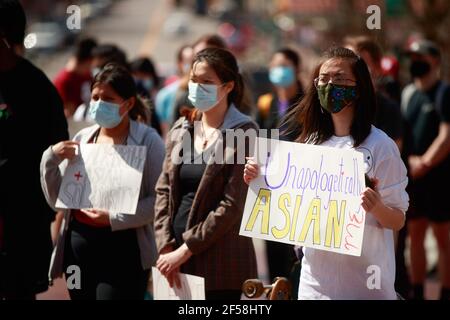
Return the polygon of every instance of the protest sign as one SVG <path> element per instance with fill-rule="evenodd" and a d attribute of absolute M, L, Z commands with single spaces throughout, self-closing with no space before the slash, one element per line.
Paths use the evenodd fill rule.
<path fill-rule="evenodd" d="M 361 206 L 360 194 L 365 187 L 363 154 L 357 151 L 259 138 L 257 138 L 255 155 L 260 167 L 260 175 L 250 183 L 240 230 L 241 235 L 320 249 L 349 255 L 360 256 L 364 230 L 365 213 Z"/>
<path fill-rule="evenodd" d="M 145 146 L 132 146 L 97 144 L 81 144 L 79 151 L 79 155 L 74 159 L 70 161 L 65 171 L 60 189 L 56 207 L 62 209 L 97 209 L 126 214 L 135 214 L 142 180 L 142 175 L 147 153 Z"/>

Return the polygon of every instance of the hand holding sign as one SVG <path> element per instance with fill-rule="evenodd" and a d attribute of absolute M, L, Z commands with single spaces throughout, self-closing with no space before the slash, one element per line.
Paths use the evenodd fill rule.
<path fill-rule="evenodd" d="M 70 141 L 65 141 L 54 146 L 54 153 L 62 159 L 72 159 L 66 167 L 60 189 L 56 207 L 63 209 L 100 209 L 104 212 L 126 214 L 135 214 L 139 198 L 143 171 L 147 153 L 146 147 L 140 146 L 130 146 L 99 144 L 80 144 Z M 92 211 L 85 217 L 97 220 L 101 219 L 102 223 L 107 223 L 106 215 L 99 215 Z M 79 156 L 76 155 L 79 150 Z"/>
<path fill-rule="evenodd" d="M 375 213 L 383 206 L 383 202 L 382 201 L 381 196 L 378 191 L 368 187 L 362 192 L 361 199 L 361 205 L 366 212 L 370 212 Z"/>
<path fill-rule="evenodd" d="M 75 211 L 76 219 L 81 222 L 88 225 L 95 227 L 103 227 L 110 226 L 109 213 L 105 211 L 93 209 L 81 209 L 83 210 Z"/>
<path fill-rule="evenodd" d="M 52 147 L 52 150 L 55 155 L 62 160 L 66 159 L 70 160 L 74 158 L 74 157 L 78 155 L 77 151 L 79 146 L 79 142 L 75 141 L 69 141 L 71 140 L 67 141 L 64 141 L 60 142 Z"/>
<path fill-rule="evenodd" d="M 156 265 L 162 274 L 167 277 L 172 272 L 177 269 L 191 257 L 193 253 L 189 249 L 185 243 L 176 249 L 176 250 L 168 252 L 164 254 L 161 254 L 158 260 Z"/>
<path fill-rule="evenodd" d="M 244 173 L 244 181 L 248 184 L 259 175 L 259 167 L 254 158 L 252 157 L 247 157 L 247 162 L 245 166 Z"/>

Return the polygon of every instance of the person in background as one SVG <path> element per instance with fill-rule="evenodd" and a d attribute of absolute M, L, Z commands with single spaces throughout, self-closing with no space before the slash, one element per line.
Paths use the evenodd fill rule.
<path fill-rule="evenodd" d="M 441 285 L 441 300 L 450 300 L 450 205 L 448 201 L 448 188 L 445 187 L 450 178 L 450 86 L 440 79 L 441 57 L 440 50 L 436 44 L 427 40 L 419 40 L 411 43 L 408 52 L 411 61 L 410 71 L 413 82 L 402 91 L 402 111 L 407 123 L 411 130 L 411 145 L 408 158 L 411 180 L 409 191 L 411 195 L 411 205 L 408 223 L 408 230 L 411 241 L 410 251 L 411 263 L 411 281 L 413 286 L 412 299 L 424 299 L 424 284 L 426 276 L 426 258 L 424 244 L 426 232 L 430 225 L 436 239 L 439 256 L 439 263 L 438 267 Z"/>
<path fill-rule="evenodd" d="M 54 80 L 54 84 L 63 101 L 65 114 L 67 118 L 71 118 L 75 112 L 78 106 L 89 101 L 90 94 L 89 89 L 92 81 L 91 70 L 91 66 L 93 58 L 92 53 L 97 44 L 94 39 L 87 38 L 79 41 L 76 45 L 74 55 L 69 60 L 64 68 L 56 76 Z"/>
<path fill-rule="evenodd" d="M 245 280 L 256 277 L 256 259 L 252 239 L 238 235 L 245 202 L 247 187 L 241 177 L 245 159 L 238 159 L 240 153 L 237 147 L 225 148 L 230 145 L 228 130 L 256 130 L 257 126 L 249 117 L 239 112 L 237 106 L 242 102 L 244 85 L 235 57 L 228 51 L 217 48 L 208 48 L 198 53 L 194 59 L 189 84 L 189 99 L 196 108 L 184 110 L 185 115 L 175 123 L 168 136 L 163 170 L 156 187 L 157 196 L 155 210 L 155 233 L 158 250 L 160 255 L 156 266 L 172 285 L 179 285 L 178 273 L 181 272 L 205 278 L 206 300 L 216 299 L 239 300 L 241 295 L 241 286 Z M 213 154 L 228 154 L 233 162 L 225 162 L 222 166 L 209 157 Z M 175 151 L 182 146 L 190 146 L 184 149 L 180 159 L 174 158 Z M 245 155 L 248 155 L 251 141 L 245 145 Z"/>
<path fill-rule="evenodd" d="M 109 63 L 96 75 L 92 87 L 92 98 L 89 112 L 97 124 L 82 130 L 70 141 L 65 140 L 50 146 L 43 154 L 40 168 L 41 172 L 41 185 L 49 205 L 54 209 L 67 161 L 76 157 L 76 150 L 80 144 L 104 144 L 138 146 L 145 146 L 147 151 L 141 184 L 140 192 L 135 214 L 123 214 L 119 212 L 108 212 L 99 208 L 66 210 L 59 238 L 55 248 L 49 275 L 53 279 L 65 273 L 66 280 L 71 274 L 66 274 L 68 266 L 77 265 L 81 271 L 81 288 L 68 288 L 72 300 L 99 300 L 132 299 L 143 300 L 147 286 L 149 271 L 157 257 L 153 228 L 155 193 L 155 185 L 161 171 L 164 154 L 164 144 L 155 130 L 136 121 L 145 111 L 144 102 L 139 99 L 135 83 L 130 73 L 124 67 Z"/>
<path fill-rule="evenodd" d="M 189 73 L 191 66 L 193 58 L 193 50 L 191 45 L 185 44 L 180 47 L 177 52 L 176 67 L 176 73 L 169 76 L 165 79 L 164 83 L 164 87 L 172 84 L 178 81 L 182 78 L 184 74 Z"/>
<path fill-rule="evenodd" d="M 158 115 L 156 114 L 154 106 L 154 100 L 159 88 L 160 84 L 160 79 L 157 73 L 153 63 L 149 58 L 144 57 L 138 58 L 130 62 L 130 69 L 136 84 L 139 96 L 143 98 L 148 100 L 150 105 L 150 125 L 157 130 L 157 131 L 162 136 L 162 130 Z"/>
<path fill-rule="evenodd" d="M 124 67 L 129 68 L 128 62 L 126 54 L 122 49 L 117 46 L 113 44 L 103 44 L 98 46 L 92 51 L 93 61 L 92 59 L 91 70 L 92 76 L 95 77 L 97 73 L 101 71 L 104 66 L 109 63 L 113 63 Z"/>
<path fill-rule="evenodd" d="M 263 95 L 258 98 L 257 105 L 258 110 L 256 120 L 261 129 L 273 129 L 280 128 L 281 120 L 287 113 L 301 98 L 303 94 L 303 87 L 300 81 L 301 59 L 297 52 L 289 48 L 281 48 L 274 53 L 271 60 L 269 68 L 269 79 L 273 86 L 273 92 Z M 291 134 L 298 136 L 298 132 Z"/>
<path fill-rule="evenodd" d="M 385 132 L 388 136 L 396 142 L 400 150 L 402 149 L 403 134 L 402 129 L 402 119 L 400 107 L 394 100 L 388 98 L 388 97 L 383 91 L 382 84 L 383 86 L 383 72 L 381 64 L 383 53 L 380 45 L 369 37 L 365 36 L 357 36 L 355 37 L 348 37 L 344 39 L 344 46 L 358 54 L 367 64 L 376 93 L 377 107 L 375 115 L 374 125 Z"/>
<path fill-rule="evenodd" d="M 160 84 L 160 80 L 159 76 L 156 71 L 156 69 L 152 60 L 146 57 L 142 57 L 134 60 L 130 62 L 130 70 L 132 74 L 136 84 L 139 95 L 144 98 L 153 99 L 157 92 L 159 88 Z"/>
<path fill-rule="evenodd" d="M 177 57 L 177 75 L 172 77 L 170 82 L 157 93 L 155 100 L 155 110 L 161 124 L 162 136 L 165 137 L 173 123 L 172 121 L 177 92 L 181 82 L 181 80 L 185 75 L 189 73 L 193 57 L 193 52 L 192 47 L 188 45 L 184 45 L 178 50 Z"/>
<path fill-rule="evenodd" d="M 25 12 L 18 0 L 0 0 L 0 97 L 0 169 L 0 261 L 0 299 L 35 299 L 35 295 L 48 289 L 48 269 L 52 247 L 50 227 L 54 214 L 46 202 L 40 186 L 38 168 L 42 152 L 50 145 L 69 138 L 63 104 L 56 89 L 43 72 L 17 53 L 14 49 L 23 45 L 26 22 Z"/>
<path fill-rule="evenodd" d="M 305 143 L 343 149 L 355 150 L 364 153 L 365 173 L 375 185 L 365 188 L 361 193 L 361 207 L 365 212 L 364 237 L 361 250 L 361 256 L 355 257 L 303 246 L 302 266 L 298 292 L 298 298 L 302 300 L 317 299 L 335 299 L 340 300 L 353 299 L 371 299 L 396 300 L 397 296 L 394 288 L 395 272 L 394 231 L 402 229 L 405 219 L 405 213 L 408 208 L 408 195 L 405 190 L 408 180 L 405 166 L 401 159 L 399 150 L 394 141 L 383 132 L 372 125 L 372 121 L 376 107 L 375 93 L 369 71 L 365 62 L 351 50 L 345 48 L 337 47 L 328 50 L 323 57 L 322 61 L 314 70 L 310 85 L 300 103 L 295 107 L 296 113 L 295 119 L 301 123 L 301 132 L 296 142 Z M 255 159 L 249 159 L 244 172 L 244 180 L 249 183 L 260 174 L 259 167 Z M 368 268 L 374 265 L 379 266 L 379 288 L 371 289 L 367 284 Z"/>
<path fill-rule="evenodd" d="M 387 55 L 389 56 L 384 56 L 381 60 L 382 77 L 380 79 L 378 85 L 378 89 L 383 93 L 389 98 L 399 104 L 401 103 L 401 85 L 399 79 L 400 64 L 398 58 L 392 55 Z"/>

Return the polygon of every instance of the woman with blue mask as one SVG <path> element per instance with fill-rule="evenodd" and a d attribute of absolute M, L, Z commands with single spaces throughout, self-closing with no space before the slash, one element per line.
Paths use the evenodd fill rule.
<path fill-rule="evenodd" d="M 276 129 L 280 127 L 282 119 L 290 108 L 300 99 L 303 94 L 303 88 L 299 79 L 299 75 L 301 67 L 301 59 L 297 52 L 288 48 L 282 48 L 275 52 L 271 60 L 269 68 L 269 79 L 273 87 L 273 91 L 263 95 L 258 98 L 257 107 L 258 105 L 257 122 L 262 129 Z"/>
<path fill-rule="evenodd" d="M 397 297 L 394 286 L 395 278 L 395 256 L 393 231 L 401 229 L 405 222 L 405 213 L 408 208 L 409 197 L 405 190 L 408 180 L 405 167 L 396 143 L 382 131 L 372 125 L 376 107 L 375 93 L 366 63 L 349 49 L 337 47 L 329 49 L 323 57 L 322 61 L 315 69 L 309 87 L 302 101 L 287 115 L 303 127 L 295 142 L 360 151 L 364 157 L 364 169 L 369 181 L 360 196 L 361 210 L 365 216 L 364 223 L 364 237 L 361 256 L 355 257 L 303 246 L 303 257 L 298 292 L 298 299 L 354 300 L 358 299 L 395 300 Z M 244 171 L 244 179 L 248 184 L 259 175 L 257 160 L 250 158 Z M 377 286 L 370 285 L 372 278 L 369 269 L 377 267 Z M 361 217 L 352 215 L 351 220 L 358 219 L 362 222 Z"/>
<path fill-rule="evenodd" d="M 239 230 L 247 188 L 241 177 L 245 157 L 249 151 L 249 146 L 244 143 L 238 149 L 230 132 L 250 133 L 257 128 L 256 124 L 247 116 L 237 110 L 243 99 L 244 86 L 235 57 L 228 51 L 216 48 L 209 48 L 199 52 L 195 57 L 190 74 L 188 98 L 195 108 L 185 110 L 184 115 L 174 125 L 167 138 L 166 158 L 164 162 L 163 171 L 158 181 L 155 214 L 155 229 L 157 245 L 160 255 L 156 266 L 172 285 L 179 285 L 178 272 L 191 274 L 205 278 L 206 299 L 240 299 L 242 282 L 256 276 L 256 261 L 252 239 L 239 236 Z M 226 163 L 224 155 L 228 155 Z"/>
<path fill-rule="evenodd" d="M 137 95 L 136 87 L 133 78 L 125 68 L 110 64 L 105 66 L 95 78 L 92 87 L 90 114 L 97 124 L 79 132 L 72 141 L 63 141 L 48 148 L 43 154 L 41 164 L 41 183 L 48 203 L 54 209 L 67 161 L 77 156 L 76 150 L 80 144 L 104 144 L 145 146 L 147 150 L 138 204 L 134 215 L 110 212 L 96 208 L 83 210 L 73 209 L 66 211 L 59 238 L 54 251 L 50 273 L 51 278 L 59 277 L 72 265 L 79 266 L 81 271 L 81 288 L 69 288 L 71 299 L 144 299 L 150 268 L 155 262 L 156 250 L 152 224 L 154 215 L 155 185 L 160 173 L 164 154 L 163 142 L 155 130 L 136 121 L 140 118 L 146 117 L 144 105 Z"/>

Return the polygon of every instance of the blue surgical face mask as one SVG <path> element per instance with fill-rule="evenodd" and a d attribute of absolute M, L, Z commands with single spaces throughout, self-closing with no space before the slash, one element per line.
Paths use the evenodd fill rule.
<path fill-rule="evenodd" d="M 203 112 L 207 111 L 211 109 L 219 102 L 217 98 L 218 86 L 209 84 L 200 84 L 190 81 L 188 85 L 189 93 L 188 98 L 191 103 L 196 108 Z"/>
<path fill-rule="evenodd" d="M 275 67 L 270 70 L 269 74 L 269 78 L 272 84 L 276 86 L 282 87 L 285 88 L 290 86 L 295 82 L 296 78 L 294 68 L 286 66 L 278 66 L 280 67 Z"/>
<path fill-rule="evenodd" d="M 119 111 L 120 105 L 113 103 L 107 102 L 100 99 L 96 101 L 92 99 L 90 103 L 89 115 L 94 119 L 96 123 L 102 127 L 107 128 L 113 128 L 119 125 L 125 115 L 120 116 Z"/>

